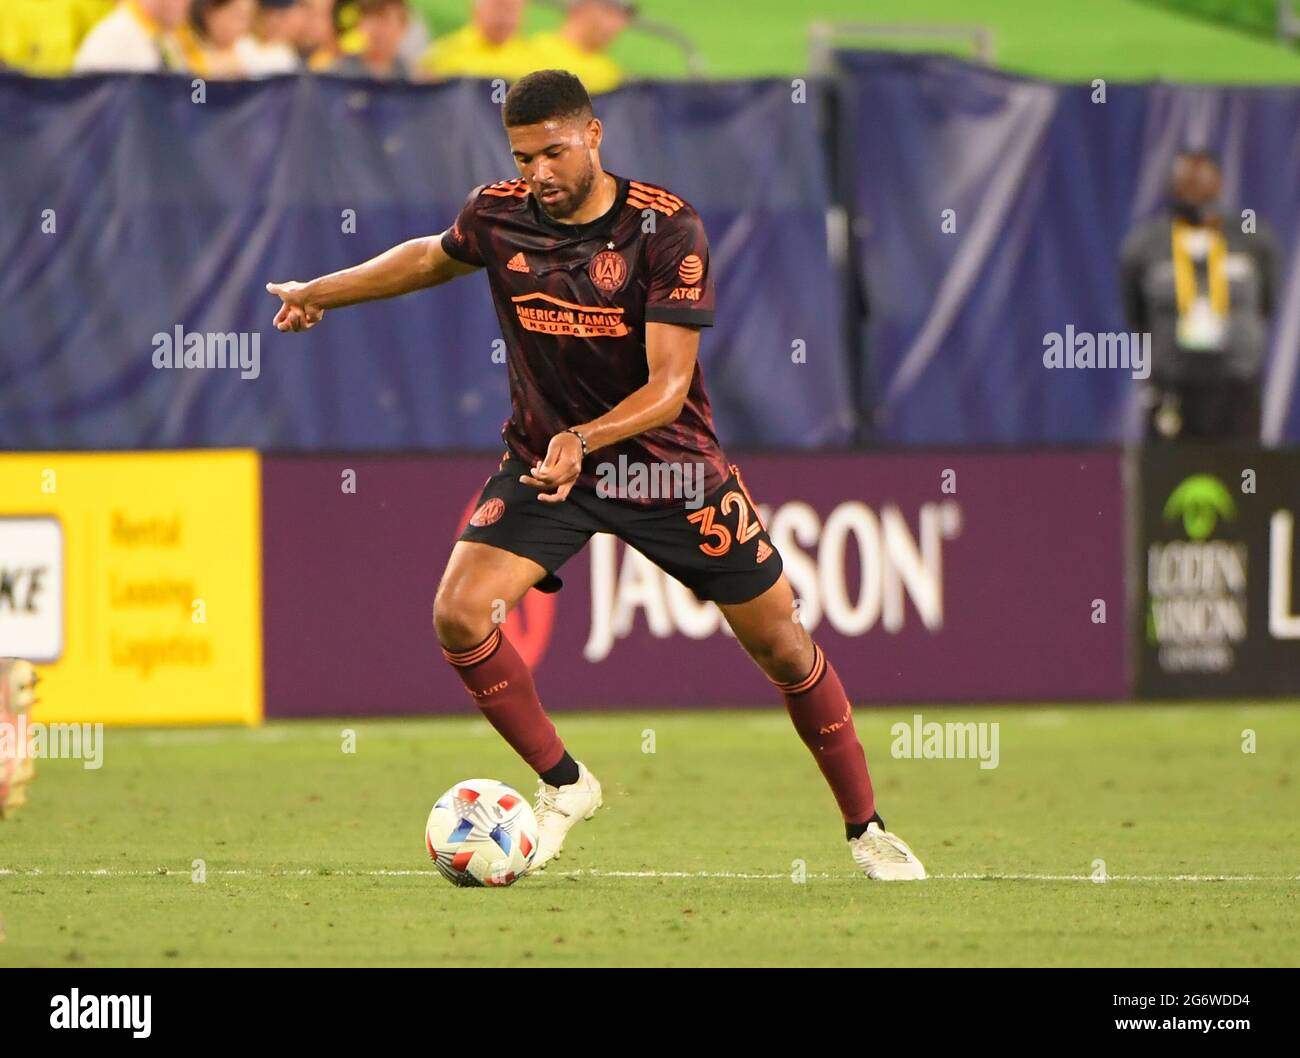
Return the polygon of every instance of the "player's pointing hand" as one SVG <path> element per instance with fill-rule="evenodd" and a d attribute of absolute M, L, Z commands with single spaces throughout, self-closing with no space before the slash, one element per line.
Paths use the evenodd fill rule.
<path fill-rule="evenodd" d="M 532 467 L 529 475 L 521 475 L 519 481 L 542 490 L 538 498 L 544 502 L 561 503 L 567 498 L 581 471 L 583 442 L 572 432 L 555 434 L 550 441 L 545 459 Z"/>
<path fill-rule="evenodd" d="M 295 332 L 310 329 L 323 318 L 324 309 L 312 303 L 308 295 L 308 284 L 294 281 L 282 283 L 267 282 L 266 291 L 282 300 L 282 304 L 274 319 L 274 324 L 278 330 L 284 332 L 291 331 Z"/>

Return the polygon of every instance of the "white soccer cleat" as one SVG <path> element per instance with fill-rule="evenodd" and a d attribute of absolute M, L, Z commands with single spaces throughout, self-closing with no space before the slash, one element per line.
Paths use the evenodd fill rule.
<path fill-rule="evenodd" d="M 551 859 L 559 856 L 568 831 L 579 821 L 591 818 L 603 803 L 601 784 L 581 762 L 577 762 L 579 770 L 579 779 L 574 783 L 559 787 L 551 786 L 540 780 L 534 808 L 538 829 L 538 848 L 530 871 L 542 871 Z"/>
<path fill-rule="evenodd" d="M 896 835 L 883 829 L 878 823 L 872 822 L 861 836 L 849 841 L 850 850 L 855 862 L 871 880 L 919 880 L 927 877 L 924 867 L 906 843 Z"/>

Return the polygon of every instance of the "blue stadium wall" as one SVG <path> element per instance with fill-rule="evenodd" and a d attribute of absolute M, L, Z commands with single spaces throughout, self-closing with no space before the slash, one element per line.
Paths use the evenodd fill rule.
<path fill-rule="evenodd" d="M 701 352 L 720 431 L 728 445 L 788 450 L 875 444 L 1112 444 L 1136 437 L 1138 384 L 1123 371 L 1045 371 L 1041 362 L 1043 335 L 1064 330 L 1123 331 L 1117 277 L 1119 245 L 1129 227 L 1160 210 L 1172 153 L 1189 142 L 1221 152 L 1229 207 L 1251 210 L 1276 233 L 1284 258 L 1264 406 L 1265 441 L 1300 440 L 1295 389 L 1300 340 L 1300 89 L 1110 84 L 1103 103 L 1092 88 L 1019 79 L 945 58 L 855 52 L 840 56 L 840 75 L 802 90 L 785 81 L 633 85 L 599 99 L 610 170 L 665 185 L 697 206 L 710 234 L 720 310 Z M 275 333 L 266 280 L 306 277 L 359 261 L 400 240 L 444 229 L 472 187 L 513 173 L 489 83 L 397 86 L 304 77 L 209 85 L 200 104 L 187 78 L 122 76 L 53 81 L 0 75 L 0 450 L 242 447 L 287 451 L 494 448 L 507 407 L 505 369 L 491 356 L 500 332 L 481 276 L 390 304 L 339 311 L 310 335 Z M 245 332 L 258 338 L 259 376 L 155 369 L 154 335 L 184 332 Z M 846 216 L 847 245 L 837 260 L 828 251 L 827 216 Z M 953 210 L 956 232 L 942 231 L 944 210 Z"/>

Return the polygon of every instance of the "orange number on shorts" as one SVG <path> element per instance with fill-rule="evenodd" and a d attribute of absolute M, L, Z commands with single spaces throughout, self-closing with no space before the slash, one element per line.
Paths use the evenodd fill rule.
<path fill-rule="evenodd" d="M 732 541 L 731 535 L 728 529 L 715 521 L 715 508 L 707 507 L 688 515 L 688 521 L 699 525 L 700 534 L 706 537 L 713 537 L 719 540 L 717 544 L 702 543 L 698 545 L 700 550 L 706 554 L 715 557 L 723 555 L 730 549 Z"/>
<path fill-rule="evenodd" d="M 744 495 L 738 491 L 731 491 L 725 494 L 720 504 L 722 514 L 730 514 L 732 507 L 738 507 L 738 526 L 736 534 L 736 541 L 742 544 L 754 538 L 761 530 L 761 526 L 756 520 L 751 525 L 750 518 L 750 508 Z"/>

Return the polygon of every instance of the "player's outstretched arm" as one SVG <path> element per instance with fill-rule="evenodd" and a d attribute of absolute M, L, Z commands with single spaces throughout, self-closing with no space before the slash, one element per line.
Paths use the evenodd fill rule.
<path fill-rule="evenodd" d="M 364 263 L 305 282 L 266 283 L 266 290 L 283 302 L 273 323 L 280 332 L 308 330 L 321 320 L 326 309 L 397 296 L 438 285 L 478 269 L 449 256 L 443 249 L 439 235 L 406 241 Z"/>

